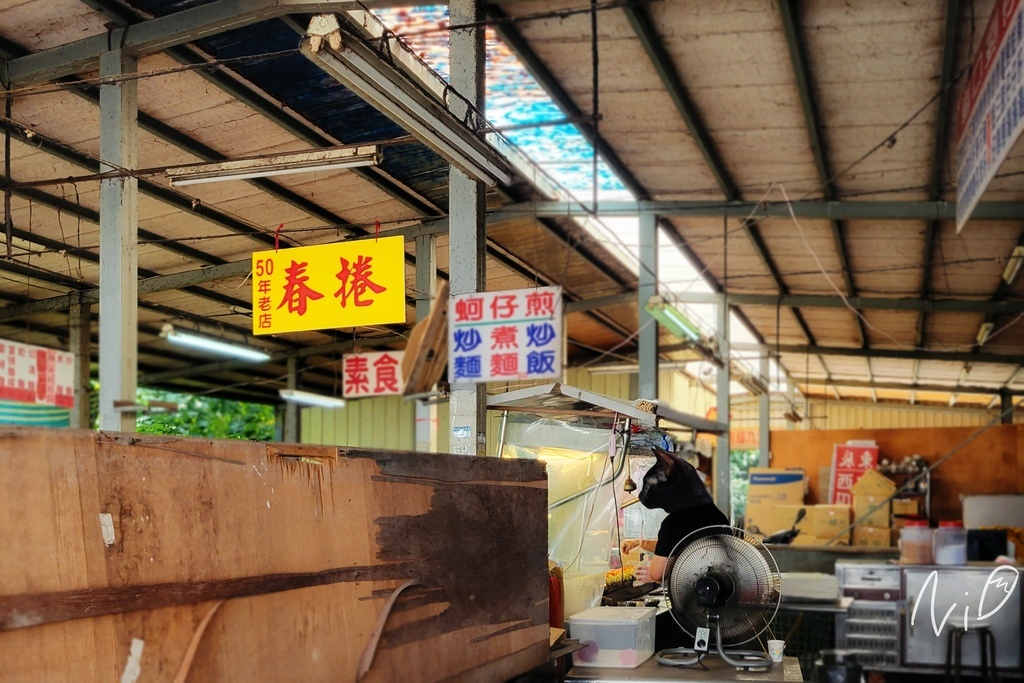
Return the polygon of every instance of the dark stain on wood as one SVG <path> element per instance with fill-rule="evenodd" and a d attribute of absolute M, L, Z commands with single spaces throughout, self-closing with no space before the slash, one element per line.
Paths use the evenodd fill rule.
<path fill-rule="evenodd" d="M 534 481 L 540 468 L 535 462 L 520 468 L 509 468 L 510 462 L 461 456 L 458 479 L 483 480 L 500 466 L 500 474 L 493 483 L 463 483 L 454 487 L 436 483 L 429 512 L 415 516 L 400 516 L 377 519 L 380 561 L 416 566 L 416 576 L 425 587 L 441 589 L 437 593 L 420 596 L 418 602 L 448 603 L 439 615 L 408 623 L 387 632 L 382 642 L 386 646 L 394 646 L 473 626 L 512 624 L 503 631 L 548 623 L 547 588 L 547 489 L 506 484 L 508 479 L 516 479 L 515 469 L 524 481 Z M 400 468 L 407 477 L 410 470 L 437 477 L 439 469 L 421 467 L 411 458 L 401 460 L 401 467 L 381 468 L 392 475 Z M 467 460 L 480 465 L 465 468 Z"/>
<path fill-rule="evenodd" d="M 344 582 L 383 581 L 409 578 L 418 568 L 410 565 L 395 564 L 386 566 L 368 566 L 334 569 L 311 573 L 291 573 L 246 577 L 204 582 L 172 583 L 96 588 L 55 593 L 0 596 L 0 632 L 49 623 L 180 605 L 194 604 L 207 601 L 252 596 Z"/>

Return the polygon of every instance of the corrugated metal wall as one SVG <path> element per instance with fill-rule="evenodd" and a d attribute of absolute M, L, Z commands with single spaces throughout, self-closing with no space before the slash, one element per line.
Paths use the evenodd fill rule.
<path fill-rule="evenodd" d="M 310 443 L 399 450 L 414 450 L 414 403 L 395 397 L 352 401 L 343 409 L 306 408 L 301 413 L 301 441 Z M 796 429 L 864 429 L 977 426 L 987 424 L 997 412 L 977 409 L 853 402 L 815 401 L 807 407 L 800 403 L 799 412 L 807 417 Z M 704 416 L 717 404 L 715 394 L 679 371 L 662 371 L 659 376 L 660 400 L 681 411 Z M 581 369 L 569 369 L 566 374 L 566 384 L 626 401 L 635 400 L 636 375 L 627 373 L 608 374 Z M 758 403 L 755 397 L 735 398 L 730 412 L 733 429 L 758 429 Z M 448 404 L 437 405 L 438 451 L 447 452 L 450 432 Z M 781 417 L 790 405 L 782 397 L 775 397 L 772 402 L 771 429 L 778 430 L 790 428 L 791 424 Z M 501 413 L 491 412 L 488 421 L 488 454 L 495 453 Z M 530 385 L 522 384 L 503 387 L 510 391 Z"/>
<path fill-rule="evenodd" d="M 806 419 L 794 427 L 780 416 L 789 407 L 784 399 L 772 399 L 771 430 L 794 429 L 873 429 L 978 426 L 986 424 L 996 416 L 996 411 L 971 408 L 951 408 L 935 406 L 914 406 L 885 403 L 823 401 L 813 400 L 807 407 L 798 399 L 797 410 Z M 731 413 L 734 427 L 758 428 L 758 409 L 757 400 L 753 398 L 735 399 Z"/>

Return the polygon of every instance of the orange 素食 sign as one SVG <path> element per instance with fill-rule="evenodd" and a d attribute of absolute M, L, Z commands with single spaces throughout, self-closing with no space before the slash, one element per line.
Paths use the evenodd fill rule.
<path fill-rule="evenodd" d="M 266 334 L 406 322 L 404 240 L 400 237 L 386 237 L 253 253 L 253 334 Z"/>

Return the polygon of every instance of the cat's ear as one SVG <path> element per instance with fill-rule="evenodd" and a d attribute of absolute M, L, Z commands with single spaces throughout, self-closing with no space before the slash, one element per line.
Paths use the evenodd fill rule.
<path fill-rule="evenodd" d="M 657 457 L 659 462 L 663 465 L 666 475 L 671 475 L 675 468 L 679 466 L 679 461 L 674 454 L 654 446 L 654 452 Z"/>

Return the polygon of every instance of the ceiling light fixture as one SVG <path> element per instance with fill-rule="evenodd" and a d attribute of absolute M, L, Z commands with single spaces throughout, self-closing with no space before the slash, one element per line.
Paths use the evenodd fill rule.
<path fill-rule="evenodd" d="M 161 331 L 160 336 L 175 344 L 234 358 L 256 362 L 265 362 L 270 360 L 270 354 L 245 346 L 230 343 L 201 335 L 177 330 L 170 324 L 165 324 Z"/>
<path fill-rule="evenodd" d="M 498 184 L 509 185 L 513 180 L 508 160 L 488 142 L 480 137 L 463 120 L 477 118 L 472 111 L 467 117 L 454 115 L 448 100 L 459 96 L 445 87 L 443 96 L 445 101 L 417 84 L 394 67 L 387 66 L 373 49 L 339 25 L 335 17 L 319 16 L 312 19 L 309 31 L 311 35 L 301 41 L 299 49 L 303 55 L 354 93 L 395 122 L 468 176 L 491 186 Z M 341 31 L 336 49 L 329 41 L 313 40 L 314 28 L 321 23 L 329 23 L 332 30 Z M 396 53 L 393 58 L 401 59 L 402 55 Z"/>
<path fill-rule="evenodd" d="M 769 387 L 765 381 L 760 376 L 754 375 L 746 375 L 739 378 L 738 382 L 755 396 L 761 396 L 769 393 Z"/>
<path fill-rule="evenodd" d="M 319 171 L 326 171 L 374 165 L 380 163 L 381 155 L 378 145 L 335 148 L 297 153 L 255 157 L 221 162 L 197 164 L 170 168 L 164 171 L 172 186 L 185 186 L 195 184 L 267 177 L 289 174 Z"/>
<path fill-rule="evenodd" d="M 1024 246 L 1016 246 L 1007 262 L 1003 272 L 1002 279 L 1008 286 L 1012 284 L 1020 270 L 1024 259 Z"/>
<path fill-rule="evenodd" d="M 286 401 L 309 406 L 332 408 L 343 408 L 346 404 L 346 400 L 333 397 L 299 390 L 281 389 L 278 394 Z"/>
<path fill-rule="evenodd" d="M 978 346 L 984 345 L 988 339 L 994 327 L 994 322 L 986 322 L 981 324 L 976 339 Z"/>
<path fill-rule="evenodd" d="M 700 331 L 685 315 L 667 303 L 661 295 L 655 295 L 650 298 L 645 306 L 645 310 L 663 326 L 679 338 L 692 342 L 699 342 L 701 338 Z"/>

